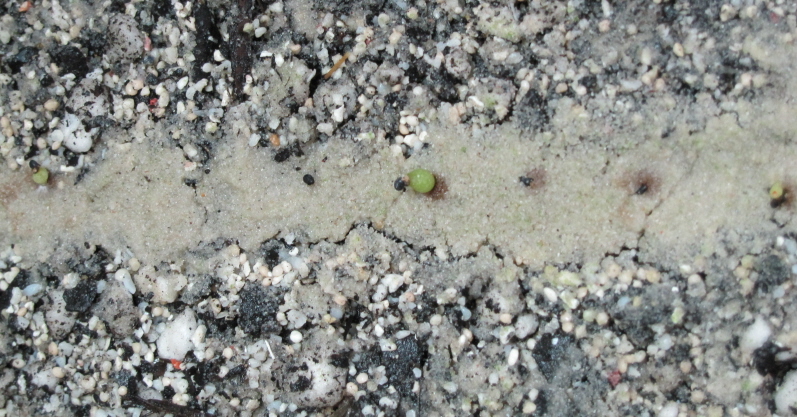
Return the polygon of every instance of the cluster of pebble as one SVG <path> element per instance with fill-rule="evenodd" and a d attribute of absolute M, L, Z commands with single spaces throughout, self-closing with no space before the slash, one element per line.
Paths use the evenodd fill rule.
<path fill-rule="evenodd" d="M 305 244 L 291 239 L 266 241 L 256 253 L 245 253 L 237 245 L 211 244 L 199 264 L 142 265 L 129 251 L 120 250 L 113 256 L 99 247 L 90 247 L 59 272 L 44 264 L 25 262 L 9 248 L 0 254 L 3 289 L 1 300 L 6 368 L 0 379 L 7 383 L 2 398 L 5 413 L 69 413 L 108 416 L 155 411 L 217 415 L 251 415 L 264 409 L 270 415 L 327 415 L 331 410 L 356 409 L 363 415 L 449 415 L 451 410 L 492 415 L 554 415 L 586 413 L 590 408 L 610 413 L 668 416 L 689 415 L 765 415 L 769 409 L 786 416 L 794 405 L 797 371 L 789 371 L 797 344 L 797 318 L 788 307 L 797 274 L 797 243 L 783 236 L 765 253 L 740 255 L 736 266 L 700 258 L 673 271 L 636 263 L 634 250 L 575 268 L 550 266 L 538 271 L 516 266 L 485 247 L 469 259 L 442 260 L 430 249 L 417 250 L 367 227 L 356 227 L 342 243 Z"/>
<path fill-rule="evenodd" d="M 793 43 L 796 20 L 794 3 L 731 2 L 701 11 L 680 3 L 655 2 L 640 21 L 638 11 L 648 4 L 537 2 L 507 5 L 482 2 L 465 8 L 457 2 L 401 2 L 377 15 L 368 11 L 369 1 L 353 9 L 334 2 L 317 11 L 300 2 L 276 2 L 259 12 L 242 29 L 258 59 L 244 62 L 224 45 L 232 25 L 208 5 L 188 2 L 161 7 L 154 3 L 104 4 L 92 11 L 48 1 L 14 14 L 4 14 L 0 38 L 6 71 L 0 77 L 4 104 L 0 106 L 0 151 L 12 170 L 33 161 L 55 173 L 81 172 L 102 157 L 101 149 L 121 140 L 113 132 L 130 131 L 126 140 L 166 140 L 186 150 L 187 159 L 202 164 L 212 156 L 191 151 L 200 143 L 227 135 L 267 147 L 262 138 L 277 135 L 279 146 L 336 136 L 369 141 L 374 147 L 391 146 L 407 157 L 435 141 L 426 134 L 425 123 L 470 123 L 476 129 L 510 119 L 535 132 L 553 130 L 599 142 L 603 139 L 564 124 L 575 107 L 582 118 L 607 121 L 607 129 L 619 131 L 639 125 L 649 114 L 660 113 L 660 104 L 647 104 L 653 96 L 677 117 L 685 115 L 692 131 L 703 129 L 706 118 L 729 112 L 742 114 L 753 91 L 774 86 L 765 69 L 767 57 L 775 50 Z M 779 31 L 769 43 L 745 38 L 745 34 L 766 25 Z M 233 66 L 247 67 L 240 98 L 234 95 Z M 653 122 L 663 137 L 673 128 L 674 118 L 662 118 Z M 166 122 L 179 124 L 167 134 L 160 128 Z"/>

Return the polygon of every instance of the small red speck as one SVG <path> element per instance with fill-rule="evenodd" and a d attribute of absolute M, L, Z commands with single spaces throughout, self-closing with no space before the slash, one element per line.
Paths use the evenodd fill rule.
<path fill-rule="evenodd" d="M 770 12 L 769 14 L 769 18 L 770 22 L 776 24 L 780 22 L 781 16 L 778 14 L 774 12 Z"/>
<path fill-rule="evenodd" d="M 171 359 L 170 361 L 175 370 L 181 370 L 182 362 L 176 359 Z"/>
<path fill-rule="evenodd" d="M 152 47 L 152 43 L 150 37 L 146 36 L 144 40 L 144 50 L 148 52 L 151 51 Z"/>
<path fill-rule="evenodd" d="M 611 373 L 610 373 L 607 379 L 613 388 L 617 386 L 620 382 L 622 378 L 622 375 L 619 370 L 615 370 Z"/>
<path fill-rule="evenodd" d="M 158 104 L 158 98 L 153 98 L 149 100 L 149 107 L 156 107 Z"/>

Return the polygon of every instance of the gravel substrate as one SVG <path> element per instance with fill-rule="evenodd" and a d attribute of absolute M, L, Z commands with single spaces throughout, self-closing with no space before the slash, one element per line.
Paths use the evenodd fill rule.
<path fill-rule="evenodd" d="M 797 416 L 797 315 L 793 301 L 797 279 L 797 227 L 794 221 L 797 153 L 797 3 L 783 0 L 601 1 L 334 1 L 49 1 L 0 4 L 0 362 L 0 416 L 461 416 Z"/>

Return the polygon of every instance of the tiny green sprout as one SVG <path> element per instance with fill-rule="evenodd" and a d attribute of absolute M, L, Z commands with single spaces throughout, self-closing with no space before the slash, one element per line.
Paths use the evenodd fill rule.
<path fill-rule="evenodd" d="M 46 168 L 42 167 L 38 167 L 34 173 L 33 172 L 32 178 L 35 183 L 39 185 L 45 185 L 49 178 L 49 172 Z"/>
<path fill-rule="evenodd" d="M 772 200 L 777 200 L 781 198 L 783 196 L 784 192 L 783 187 L 781 182 L 775 182 L 771 187 L 769 191 L 770 196 Z"/>
<path fill-rule="evenodd" d="M 415 169 L 408 174 L 409 182 L 410 187 L 417 192 L 422 193 L 427 193 L 431 191 L 435 186 L 436 182 L 435 176 L 430 171 L 423 169 Z"/>

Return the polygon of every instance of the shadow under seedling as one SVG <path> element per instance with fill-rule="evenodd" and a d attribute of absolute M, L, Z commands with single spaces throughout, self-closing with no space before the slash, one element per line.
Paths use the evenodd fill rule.
<path fill-rule="evenodd" d="M 526 187 L 530 190 L 537 190 L 541 189 L 545 186 L 546 182 L 547 172 L 542 168 L 535 168 L 528 172 L 524 175 L 519 177 L 518 180 L 522 185 Z"/>
<path fill-rule="evenodd" d="M 641 169 L 639 170 L 627 173 L 618 180 L 621 186 L 630 192 L 630 195 L 635 195 L 639 196 L 646 195 L 657 195 L 661 189 L 662 183 L 661 177 L 652 171 L 645 169 Z"/>
<path fill-rule="evenodd" d="M 443 199 L 447 195 L 448 189 L 446 181 L 444 177 L 437 175 L 436 177 L 436 181 L 435 185 L 431 191 L 425 194 L 427 196 L 431 199 L 435 201 Z"/>

